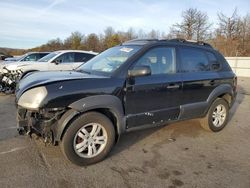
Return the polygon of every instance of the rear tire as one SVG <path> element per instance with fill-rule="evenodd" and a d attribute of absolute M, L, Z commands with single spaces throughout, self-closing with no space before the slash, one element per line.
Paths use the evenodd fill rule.
<path fill-rule="evenodd" d="M 81 115 L 71 122 L 64 135 L 63 136 L 60 146 L 62 151 L 67 159 L 73 163 L 77 165 L 82 166 L 93 164 L 98 162 L 104 159 L 108 154 L 112 148 L 114 144 L 115 140 L 115 132 L 114 127 L 112 123 L 109 118 L 102 114 L 97 112 L 88 112 L 88 113 Z"/>
<path fill-rule="evenodd" d="M 207 113 L 207 114 L 204 118 L 200 119 L 200 123 L 203 128 L 208 131 L 214 132 L 218 132 L 222 130 L 226 125 L 228 121 L 229 111 L 229 106 L 227 102 L 223 99 L 221 98 L 217 98 L 211 105 Z"/>

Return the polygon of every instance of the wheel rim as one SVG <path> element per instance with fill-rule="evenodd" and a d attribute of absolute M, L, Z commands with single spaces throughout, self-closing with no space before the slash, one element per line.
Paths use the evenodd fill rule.
<path fill-rule="evenodd" d="M 101 124 L 95 123 L 90 123 L 83 126 L 83 127 L 79 129 L 74 138 L 73 145 L 75 151 L 78 156 L 85 158 L 92 158 L 96 156 L 102 152 L 106 146 L 107 142 L 107 133 L 105 129 Z"/>
<path fill-rule="evenodd" d="M 219 127 L 222 126 L 225 121 L 226 117 L 227 114 L 226 109 L 224 105 L 221 104 L 217 106 L 216 107 L 213 112 L 212 117 L 213 124 L 215 127 Z"/>

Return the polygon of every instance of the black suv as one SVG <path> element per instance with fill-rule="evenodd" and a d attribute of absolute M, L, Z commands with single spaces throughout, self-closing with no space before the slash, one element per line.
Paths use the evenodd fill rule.
<path fill-rule="evenodd" d="M 105 51 L 73 71 L 39 72 L 27 75 L 20 82 L 16 91 L 18 130 L 20 134 L 26 133 L 30 135 L 35 134 L 42 137 L 45 142 L 51 142 L 55 145 L 59 144 L 66 157 L 72 162 L 78 165 L 86 165 L 95 163 L 105 158 L 121 134 L 129 131 L 162 125 L 172 122 L 194 118 L 200 118 L 202 127 L 210 131 L 216 132 L 222 130 L 228 122 L 229 108 L 233 105 L 236 95 L 236 88 L 237 80 L 229 65 L 221 54 L 206 43 L 174 39 L 176 40 L 137 40 L 129 41 Z"/>

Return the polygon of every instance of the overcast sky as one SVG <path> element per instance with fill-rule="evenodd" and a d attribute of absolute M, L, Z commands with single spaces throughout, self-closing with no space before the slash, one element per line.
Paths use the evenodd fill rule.
<path fill-rule="evenodd" d="M 207 13 L 213 26 L 216 26 L 217 13 L 221 11 L 227 15 L 231 15 L 235 7 L 237 7 L 239 15 L 243 16 L 250 12 L 250 0 L 156 0 L 84 0 L 4 0 L 0 0 L 0 47 L 25 48 L 30 48 L 38 46 L 47 42 L 47 41 L 58 37 L 64 39 L 74 31 L 79 31 L 84 34 L 95 33 L 102 33 L 107 26 L 111 26 L 116 30 L 127 30 L 130 26 L 137 30 L 141 29 L 148 31 L 154 29 L 163 32 L 167 32 L 170 26 L 181 20 L 181 12 L 189 8 L 196 8 Z"/>

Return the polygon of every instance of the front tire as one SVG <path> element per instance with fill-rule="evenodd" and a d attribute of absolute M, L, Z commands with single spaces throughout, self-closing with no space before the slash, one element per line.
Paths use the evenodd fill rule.
<path fill-rule="evenodd" d="M 60 144 L 62 151 L 68 160 L 77 165 L 82 166 L 93 164 L 98 162 L 102 160 L 107 156 L 115 142 L 115 132 L 114 127 L 112 123 L 109 118 L 102 114 L 97 112 L 88 112 L 88 113 L 81 115 L 71 122 L 64 135 Z"/>
<path fill-rule="evenodd" d="M 226 125 L 228 121 L 229 111 L 229 106 L 227 102 L 223 99 L 221 98 L 217 98 L 212 104 L 209 109 L 206 116 L 200 120 L 201 125 L 205 130 L 213 132 L 217 132 L 222 130 Z"/>

